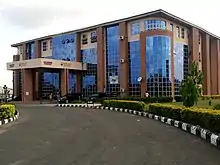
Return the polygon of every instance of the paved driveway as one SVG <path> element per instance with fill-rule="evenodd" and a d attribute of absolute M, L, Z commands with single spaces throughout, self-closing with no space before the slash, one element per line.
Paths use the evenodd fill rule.
<path fill-rule="evenodd" d="M 178 129 L 169 126 L 153 120 L 127 114 L 114 112 L 88 109 L 68 108 L 64 108 L 45 106 L 25 106 L 19 105 L 18 108 L 21 115 L 19 120 L 14 123 L 0 127 L 0 165 L 218 165 L 220 162 L 220 151 L 203 141 Z"/>

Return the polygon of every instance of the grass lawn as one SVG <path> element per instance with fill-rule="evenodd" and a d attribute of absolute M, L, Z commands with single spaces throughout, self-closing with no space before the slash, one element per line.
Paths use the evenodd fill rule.
<path fill-rule="evenodd" d="M 214 99 L 212 100 L 212 104 L 213 105 L 209 106 L 209 100 L 202 100 L 200 99 L 197 104 L 198 105 L 194 105 L 194 107 L 209 108 L 213 108 L 214 105 L 219 104 L 220 104 L 220 99 Z M 176 103 L 172 103 L 172 104 L 180 106 L 183 106 L 182 102 L 174 102 Z"/>

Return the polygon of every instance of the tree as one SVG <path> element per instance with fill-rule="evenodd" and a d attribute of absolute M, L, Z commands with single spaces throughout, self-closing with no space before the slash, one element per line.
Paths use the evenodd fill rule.
<path fill-rule="evenodd" d="M 201 95 L 202 89 L 203 79 L 203 75 L 201 71 L 200 71 L 198 67 L 198 63 L 194 62 L 193 62 L 190 69 L 188 74 L 186 78 L 181 84 L 180 91 L 183 98 L 183 105 L 187 107 L 192 107 L 195 103 L 197 104 L 199 96 Z"/>

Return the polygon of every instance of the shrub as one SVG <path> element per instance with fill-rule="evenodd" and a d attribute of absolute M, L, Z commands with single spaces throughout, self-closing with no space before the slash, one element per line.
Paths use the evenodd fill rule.
<path fill-rule="evenodd" d="M 216 110 L 220 110 L 220 104 L 215 104 L 217 105 L 214 105 L 213 109 Z"/>
<path fill-rule="evenodd" d="M 145 103 L 143 102 L 138 101 L 122 100 L 104 100 L 103 102 L 103 106 L 109 107 L 120 108 L 127 109 L 131 109 L 141 111 L 143 111 L 145 107 Z"/>
<path fill-rule="evenodd" d="M 211 130 L 211 131 L 220 133 L 220 111 L 216 110 L 199 108 L 191 107 L 193 108 L 188 108 L 171 105 L 159 104 L 151 104 L 149 105 L 149 109 L 148 111 L 153 114 L 155 114 L 161 116 L 168 117 L 177 120 L 195 125 L 199 125 L 204 128 Z"/>
<path fill-rule="evenodd" d="M 15 105 L 9 104 L 2 104 L 4 105 L 0 105 L 0 119 L 2 120 L 3 119 L 7 119 L 11 117 L 15 117 L 14 116 L 16 112 L 16 110 Z"/>

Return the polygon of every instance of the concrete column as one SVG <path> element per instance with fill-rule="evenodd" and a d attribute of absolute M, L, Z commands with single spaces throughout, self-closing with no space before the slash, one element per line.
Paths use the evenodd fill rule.
<path fill-rule="evenodd" d="M 22 83 L 22 101 L 25 103 L 31 102 L 33 101 L 33 97 L 34 93 L 33 95 L 34 89 L 33 91 L 34 78 L 33 69 L 22 69 L 23 80 Z"/>
<path fill-rule="evenodd" d="M 40 58 L 41 56 L 41 45 L 40 41 L 36 40 L 35 43 L 35 58 Z"/>
<path fill-rule="evenodd" d="M 125 37 L 124 38 L 120 40 L 120 59 L 124 61 L 120 63 L 120 87 L 124 89 L 124 93 L 122 93 L 122 97 L 123 96 L 129 95 L 129 68 L 128 51 L 128 42 L 127 27 L 127 23 L 125 22 L 123 22 L 119 24 L 120 37 L 121 36 Z"/>
<path fill-rule="evenodd" d="M 204 77 L 203 94 L 206 95 L 210 95 L 211 93 L 211 85 L 210 78 L 211 80 L 210 75 L 210 36 L 207 34 L 203 34 L 202 39 L 202 69 Z"/>
<path fill-rule="evenodd" d="M 19 71 L 15 70 L 17 71 L 14 71 L 13 80 L 13 86 L 14 96 L 19 96 Z"/>
<path fill-rule="evenodd" d="M 97 59 L 98 61 L 97 68 L 97 72 L 98 92 L 104 92 L 105 80 L 105 65 L 104 48 L 104 31 L 103 27 L 99 27 L 97 30 L 97 57 L 98 55 Z"/>
<path fill-rule="evenodd" d="M 218 57 L 218 52 L 217 39 L 213 38 L 211 38 L 211 50 L 210 54 L 211 52 L 210 59 L 210 64 L 211 68 L 210 66 L 211 73 L 210 71 L 211 79 L 211 94 L 213 95 L 217 95 L 218 93 L 218 69 L 217 71 L 218 67 L 218 60 L 217 55 Z"/>
<path fill-rule="evenodd" d="M 61 74 L 60 78 L 61 76 L 61 96 L 62 96 L 68 93 L 68 78 L 69 70 L 67 69 L 62 69 L 60 74 Z"/>
<path fill-rule="evenodd" d="M 81 40 L 80 33 L 77 33 L 76 36 L 76 60 L 77 62 L 81 62 Z M 82 88 L 81 87 L 81 79 L 82 75 L 81 72 L 76 72 L 76 92 L 79 93 L 80 93 Z"/>
<path fill-rule="evenodd" d="M 26 59 L 27 49 L 26 51 L 27 47 L 27 44 L 23 44 L 23 53 L 22 60 L 26 60 Z"/>
<path fill-rule="evenodd" d="M 35 83 L 34 90 L 34 99 L 35 101 L 38 97 L 39 99 L 39 82 L 40 80 L 39 79 L 40 75 L 39 74 L 41 73 L 37 72 L 36 72 L 34 73 L 35 77 L 35 81 L 34 85 Z M 41 56 L 41 42 L 39 40 L 35 40 L 35 58 L 40 58 Z"/>
<path fill-rule="evenodd" d="M 141 97 L 145 97 L 145 93 L 147 89 L 146 78 L 146 34 L 143 32 L 141 32 L 140 35 L 140 58 L 141 74 L 142 80 L 140 84 L 141 88 Z"/>

